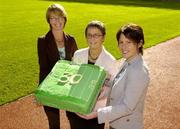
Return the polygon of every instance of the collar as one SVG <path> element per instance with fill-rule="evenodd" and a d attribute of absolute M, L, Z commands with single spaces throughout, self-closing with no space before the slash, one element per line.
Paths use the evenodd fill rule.
<path fill-rule="evenodd" d="M 99 56 L 95 62 L 95 65 L 100 64 L 101 64 L 101 61 L 106 52 L 106 48 L 105 50 L 104 46 L 102 46 L 102 50 Z M 90 48 L 88 46 L 87 53 L 87 63 L 88 61 L 88 52 Z"/>
<path fill-rule="evenodd" d="M 140 60 L 142 60 L 142 56 L 143 55 L 139 54 L 137 55 L 132 59 L 128 62 L 129 61 L 124 61 L 129 65 L 133 64 L 139 61 Z"/>

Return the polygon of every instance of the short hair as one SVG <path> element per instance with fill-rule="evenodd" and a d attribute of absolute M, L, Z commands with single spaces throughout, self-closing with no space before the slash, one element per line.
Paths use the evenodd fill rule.
<path fill-rule="evenodd" d="M 85 36 L 87 36 L 87 32 L 88 28 L 93 27 L 98 28 L 101 32 L 103 35 L 103 37 L 106 33 L 106 31 L 105 26 L 103 22 L 96 20 L 92 20 L 94 21 L 89 22 L 87 26 L 86 27 L 85 32 Z"/>
<path fill-rule="evenodd" d="M 64 18 L 65 20 L 65 25 L 67 21 L 67 14 L 63 6 L 59 4 L 53 4 L 49 6 L 46 12 L 46 19 L 49 24 L 50 24 L 50 15 L 52 12 L 58 15 L 59 16 Z"/>
<path fill-rule="evenodd" d="M 143 56 L 143 46 L 145 42 L 144 39 L 143 29 L 138 25 L 132 23 L 128 23 L 130 24 L 125 25 L 119 29 L 116 35 L 116 38 L 118 42 L 118 46 L 119 44 L 119 39 L 121 34 L 124 34 L 125 37 L 132 40 L 136 43 L 138 43 L 136 44 L 142 43 L 142 45 L 139 49 L 139 51 Z"/>

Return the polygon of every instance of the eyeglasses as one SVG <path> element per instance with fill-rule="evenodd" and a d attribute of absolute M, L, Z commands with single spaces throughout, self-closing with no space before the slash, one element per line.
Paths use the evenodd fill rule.
<path fill-rule="evenodd" d="M 49 20 L 52 21 L 59 21 L 63 19 L 65 17 L 50 17 Z"/>
<path fill-rule="evenodd" d="M 87 34 L 87 38 L 89 39 L 94 38 L 96 39 L 104 35 L 97 34 L 91 35 L 93 34 Z"/>

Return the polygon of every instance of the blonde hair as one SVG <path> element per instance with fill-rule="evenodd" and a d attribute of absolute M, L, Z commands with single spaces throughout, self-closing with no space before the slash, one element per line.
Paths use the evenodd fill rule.
<path fill-rule="evenodd" d="M 46 19 L 49 24 L 50 22 L 50 14 L 53 13 L 57 14 L 59 16 L 64 18 L 65 20 L 65 25 L 67 21 L 67 14 L 63 6 L 59 4 L 53 4 L 49 6 L 46 13 Z"/>

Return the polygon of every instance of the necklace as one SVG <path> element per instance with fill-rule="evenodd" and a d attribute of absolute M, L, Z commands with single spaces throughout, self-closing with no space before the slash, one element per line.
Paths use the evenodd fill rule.
<path fill-rule="evenodd" d="M 94 58 L 91 56 L 90 51 L 89 52 L 89 58 L 94 61 L 97 60 L 98 56 Z"/>

